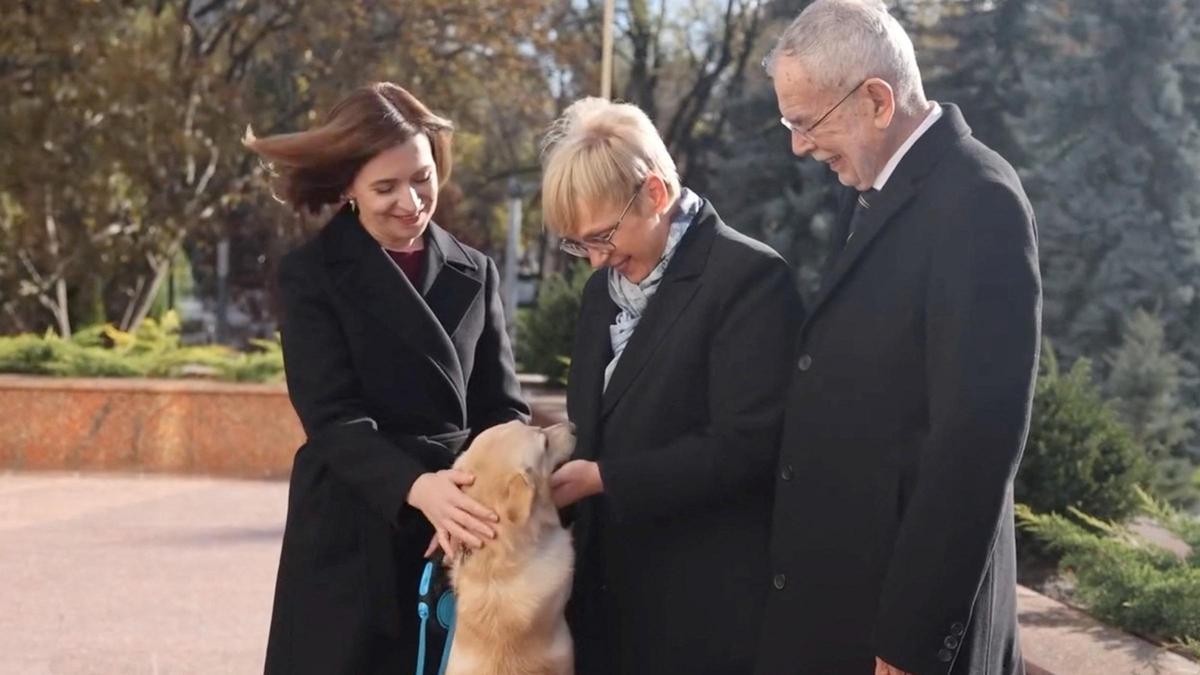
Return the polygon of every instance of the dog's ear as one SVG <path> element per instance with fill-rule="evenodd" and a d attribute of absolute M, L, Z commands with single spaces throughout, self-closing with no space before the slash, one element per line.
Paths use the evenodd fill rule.
<path fill-rule="evenodd" d="M 503 501 L 504 515 L 508 520 L 516 524 L 524 524 L 529 518 L 532 510 L 535 494 L 535 487 L 531 479 L 525 471 L 512 473 L 508 478 L 505 485 L 505 493 Z"/>

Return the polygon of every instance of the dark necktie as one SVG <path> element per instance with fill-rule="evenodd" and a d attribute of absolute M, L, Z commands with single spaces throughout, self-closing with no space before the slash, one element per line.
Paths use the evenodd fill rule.
<path fill-rule="evenodd" d="M 855 234 L 866 217 L 871 207 L 871 204 L 878 194 L 878 190 L 872 188 L 858 194 L 847 232 L 847 242 Z"/>

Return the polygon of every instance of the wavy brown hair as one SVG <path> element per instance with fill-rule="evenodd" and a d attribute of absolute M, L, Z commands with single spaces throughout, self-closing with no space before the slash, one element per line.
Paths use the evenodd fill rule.
<path fill-rule="evenodd" d="M 327 205 L 343 202 L 345 192 L 363 165 L 377 154 L 407 141 L 419 133 L 429 138 L 440 184 L 444 184 L 450 175 L 452 166 L 451 151 L 452 122 L 432 113 L 419 99 L 403 88 L 390 82 L 378 82 L 354 90 L 333 107 L 322 124 L 310 130 L 257 138 L 249 128 L 243 143 L 266 161 L 275 176 L 274 189 L 275 195 L 298 210 L 303 208 L 315 213 Z"/>

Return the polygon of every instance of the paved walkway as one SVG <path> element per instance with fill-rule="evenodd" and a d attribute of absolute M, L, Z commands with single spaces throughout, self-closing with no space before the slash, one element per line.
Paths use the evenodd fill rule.
<path fill-rule="evenodd" d="M 0 473 L 0 675 L 260 674 L 286 499 L 285 483 L 149 476 Z M 1023 588 L 1018 595 L 1025 657 L 1042 668 L 1030 672 L 1036 675 L 1118 675 L 1123 674 L 1200 675 L 1199 665 L 1096 622 L 1076 611 Z"/>
<path fill-rule="evenodd" d="M 89 476 L 0 473 L 0 672 L 4 675 L 78 674 L 127 675 L 170 673 L 261 673 L 279 543 L 286 506 L 285 483 L 222 481 L 192 478 Z"/>
<path fill-rule="evenodd" d="M 1028 675 L 1200 675 L 1200 665 L 1183 657 L 1096 621 L 1083 613 L 1021 586 L 1018 590 L 1018 604 L 1022 643 L 1027 661 L 1033 664 Z"/>

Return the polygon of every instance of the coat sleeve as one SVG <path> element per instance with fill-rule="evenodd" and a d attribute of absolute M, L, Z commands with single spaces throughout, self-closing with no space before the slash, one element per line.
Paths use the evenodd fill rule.
<path fill-rule="evenodd" d="M 925 344 L 929 429 L 919 455 L 920 470 L 900 523 L 875 622 L 875 640 L 880 658 L 906 671 L 923 674 L 949 673 L 960 646 L 957 637 L 968 623 L 999 533 L 1028 428 L 1039 341 L 1041 296 L 1033 216 L 1026 200 L 1003 182 L 995 181 L 965 192 L 933 246 L 925 309 Z"/>
<path fill-rule="evenodd" d="M 599 461 L 607 509 L 618 519 L 638 519 L 683 512 L 694 507 L 717 503 L 726 498 L 758 489 L 769 490 L 777 459 L 784 397 L 791 373 L 790 363 L 797 330 L 804 315 L 788 264 L 779 258 L 764 258 L 740 279 L 722 279 L 717 282 L 729 285 L 729 298 L 712 335 L 694 338 L 710 340 L 708 400 L 710 424 L 681 437 L 660 450 Z"/>
<path fill-rule="evenodd" d="M 412 483 L 427 470 L 411 453 L 399 448 L 377 431 L 370 406 L 364 398 L 337 315 L 315 278 L 297 252 L 282 259 L 279 283 L 283 301 L 282 344 L 289 395 L 308 437 L 307 451 L 317 454 L 335 476 L 346 484 L 395 527 L 403 511 L 412 509 L 405 504 Z"/>
<path fill-rule="evenodd" d="M 487 271 L 484 293 L 485 309 L 485 323 L 483 332 L 477 344 L 473 368 L 468 385 L 467 403 L 469 424 L 475 434 L 489 427 L 513 420 L 528 422 L 530 418 L 530 409 L 522 397 L 520 386 L 516 378 L 513 355 L 506 327 L 503 308 L 499 291 L 499 276 L 495 265 L 490 258 L 485 258 Z"/>

